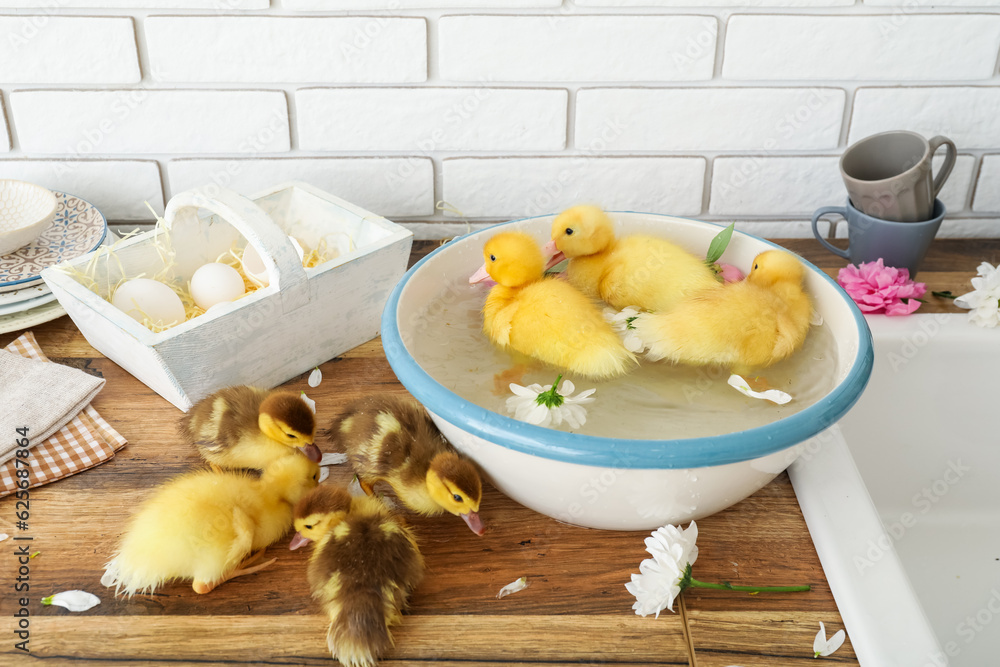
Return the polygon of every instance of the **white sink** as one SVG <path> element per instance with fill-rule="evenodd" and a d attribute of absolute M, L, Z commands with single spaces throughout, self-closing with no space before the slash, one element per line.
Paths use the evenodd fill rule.
<path fill-rule="evenodd" d="M 997 664 L 1000 647 L 1000 428 L 1000 330 L 983 329 L 968 323 L 966 314 L 915 315 L 903 317 L 868 316 L 874 340 L 875 364 L 869 387 L 843 420 L 813 440 L 789 473 L 811 534 L 862 667 L 980 667 Z"/>

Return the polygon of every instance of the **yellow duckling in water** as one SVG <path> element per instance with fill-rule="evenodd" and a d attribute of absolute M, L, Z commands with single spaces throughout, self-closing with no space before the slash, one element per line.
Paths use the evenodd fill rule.
<path fill-rule="evenodd" d="M 721 365 L 740 374 L 769 366 L 790 356 L 803 344 L 810 326 L 812 305 L 803 288 L 804 268 L 799 259 L 787 252 L 773 250 L 758 254 L 747 279 L 705 291 L 687 299 L 669 312 L 641 314 L 633 322 L 638 337 L 650 348 L 648 355 L 653 360 L 663 359 L 691 365 Z"/>
<path fill-rule="evenodd" d="M 482 486 L 478 471 L 474 464 L 460 455 L 441 434 L 421 405 L 412 400 L 384 395 L 364 397 L 348 405 L 343 414 L 332 422 L 328 432 L 335 449 L 346 453 L 365 492 L 371 494 L 373 485 L 379 481 L 388 483 L 405 506 L 423 515 L 437 515 L 446 511 L 463 519 L 473 532 L 480 536 L 486 531 L 478 513 L 482 495 Z"/>
<path fill-rule="evenodd" d="M 318 465 L 302 456 L 285 456 L 266 468 L 260 477 L 244 472 L 202 470 L 181 475 L 162 486 L 135 513 L 115 555 L 106 565 L 101 583 L 131 596 L 138 592 L 152 592 L 165 583 L 175 580 L 192 580 L 192 589 L 203 595 L 229 579 L 258 571 L 274 561 L 250 567 L 263 553 L 263 549 L 282 538 L 292 525 L 292 509 L 305 493 L 316 486 L 319 474 Z"/>
<path fill-rule="evenodd" d="M 558 278 L 544 276 L 545 262 L 541 248 L 531 236 L 520 232 L 500 232 L 487 241 L 483 251 L 485 266 L 470 278 L 470 282 L 480 282 L 488 277 L 497 283 L 490 291 L 483 308 L 483 331 L 493 343 L 589 378 L 602 379 L 622 375 L 635 365 L 636 359 L 624 346 L 595 303 L 570 284 Z"/>
<path fill-rule="evenodd" d="M 220 390 L 201 400 L 180 420 L 181 433 L 187 441 L 196 446 L 199 453 L 214 469 L 263 469 L 277 459 L 300 451 L 315 463 L 320 461 L 321 453 L 314 443 L 316 424 L 312 410 L 298 394 L 286 391 L 272 391 L 250 386 L 232 386 Z"/>
<path fill-rule="evenodd" d="M 369 667 L 393 645 L 391 627 L 399 622 L 410 595 L 422 579 L 424 563 L 413 534 L 401 518 L 389 510 L 381 500 L 362 496 L 352 499 L 343 487 L 323 486 L 315 489 L 300 501 L 294 511 L 294 526 L 297 532 L 290 545 L 291 550 L 312 542 L 316 543 L 309 561 L 308 578 L 313 597 L 321 604 L 329 619 L 327 642 L 333 658 L 350 667 Z"/>
<path fill-rule="evenodd" d="M 668 311 L 685 298 L 703 290 L 718 288 L 721 284 L 705 261 L 665 239 L 644 235 L 632 235 L 616 240 L 612 220 L 597 206 L 581 205 L 563 211 L 552 223 L 549 251 L 558 250 L 569 259 L 566 275 L 571 283 L 588 296 L 601 299 L 619 311 L 631 305 L 641 309 L 661 312 Z"/>

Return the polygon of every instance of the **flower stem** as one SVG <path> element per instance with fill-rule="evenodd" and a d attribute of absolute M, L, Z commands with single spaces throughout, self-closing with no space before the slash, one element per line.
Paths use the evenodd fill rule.
<path fill-rule="evenodd" d="M 690 581 L 690 586 L 695 587 L 722 590 L 727 590 L 751 592 L 794 592 L 807 591 L 811 590 L 810 585 L 788 586 L 743 586 L 726 583 L 719 584 L 715 583 L 704 582 L 691 578 Z"/>

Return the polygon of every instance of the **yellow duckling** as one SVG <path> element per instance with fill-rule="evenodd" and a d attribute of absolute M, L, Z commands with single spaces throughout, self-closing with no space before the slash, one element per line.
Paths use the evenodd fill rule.
<path fill-rule="evenodd" d="M 166 483 L 135 513 L 115 555 L 106 565 L 101 583 L 131 596 L 138 592 L 152 592 L 165 583 L 175 580 L 193 580 L 192 589 L 199 594 L 208 593 L 224 581 L 263 569 L 275 561 L 248 567 L 263 554 L 263 549 L 283 537 L 292 525 L 292 509 L 305 493 L 316 486 L 319 474 L 318 465 L 302 456 L 288 456 L 275 461 L 259 478 L 249 473 L 232 471 L 218 472 L 203 470 L 184 474 Z"/>
<path fill-rule="evenodd" d="M 480 536 L 486 531 L 478 514 L 482 493 L 480 476 L 474 464 L 460 455 L 444 438 L 423 408 L 414 401 L 392 396 L 370 396 L 353 402 L 330 426 L 329 434 L 335 448 L 347 454 L 365 492 L 371 495 L 373 485 L 380 480 L 388 483 L 405 506 L 423 515 L 438 515 L 445 511 L 461 517 L 473 532 Z"/>
<path fill-rule="evenodd" d="M 483 331 L 493 343 L 589 378 L 602 379 L 624 374 L 637 362 L 634 355 L 625 348 L 594 302 L 567 282 L 555 277 L 544 277 L 545 263 L 541 249 L 532 237 L 520 232 L 501 232 L 489 239 L 483 248 L 485 264 L 469 281 L 480 282 L 488 277 L 497 283 L 490 291 L 483 309 L 484 320 Z"/>
<path fill-rule="evenodd" d="M 181 432 L 185 439 L 196 446 L 201 456 L 215 469 L 263 469 L 277 459 L 299 451 L 312 461 L 319 462 L 321 458 L 320 450 L 313 444 L 316 426 L 314 413 L 298 394 L 286 391 L 272 391 L 250 386 L 235 386 L 222 389 L 196 403 L 180 422 Z"/>
<path fill-rule="evenodd" d="M 332 657 L 348 667 L 369 667 L 394 644 L 390 628 L 399 622 L 410 595 L 423 577 L 424 563 L 413 534 L 402 519 L 390 511 L 380 499 L 361 496 L 352 500 L 345 488 L 322 485 L 300 500 L 294 511 L 294 526 L 297 532 L 290 545 L 291 550 L 315 541 L 309 563 L 308 578 L 313 597 L 320 602 L 329 619 L 327 638 Z"/>
<path fill-rule="evenodd" d="M 732 368 L 733 372 L 742 373 L 767 367 L 791 355 L 803 344 L 809 329 L 812 306 L 803 288 L 804 267 L 796 257 L 786 252 L 774 250 L 758 254 L 746 279 L 703 292 L 686 300 L 669 312 L 640 315 L 634 322 L 636 333 L 650 348 L 648 357 L 695 365 L 719 365 Z"/>
<path fill-rule="evenodd" d="M 631 305 L 641 309 L 661 312 L 669 310 L 686 297 L 701 291 L 721 286 L 712 269 L 702 260 L 668 240 L 644 235 L 632 235 L 616 240 L 611 219 L 597 206 L 581 205 L 563 211 L 553 221 L 548 251 L 557 250 L 569 258 L 566 274 L 570 282 L 588 296 L 601 299 L 619 311 Z"/>

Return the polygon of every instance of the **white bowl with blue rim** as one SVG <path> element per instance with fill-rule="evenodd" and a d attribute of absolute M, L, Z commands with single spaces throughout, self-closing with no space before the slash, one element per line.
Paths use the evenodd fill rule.
<path fill-rule="evenodd" d="M 842 418 L 860 396 L 870 376 L 873 360 L 871 336 L 861 312 L 834 281 L 807 261 L 805 285 L 816 310 L 832 331 L 837 359 L 829 393 L 801 411 L 768 424 L 718 436 L 663 440 L 614 439 L 571 433 L 520 422 L 467 401 L 429 375 L 411 353 L 415 337 L 420 335 L 428 306 L 454 290 L 470 289 L 466 279 L 482 265 L 482 244 L 501 229 L 527 232 L 541 243 L 548 241 L 553 215 L 507 222 L 457 238 L 426 256 L 405 274 L 390 296 L 382 317 L 382 342 L 388 361 L 402 384 L 426 407 L 436 424 L 455 447 L 476 461 L 498 489 L 525 506 L 564 522 L 601 529 L 644 530 L 704 517 L 733 505 L 769 483 L 798 457 L 808 441 Z M 670 239 L 693 252 L 704 252 L 721 227 L 712 223 L 654 214 L 615 211 L 616 234 L 642 233 Z M 779 247 L 765 240 L 736 231 L 723 260 L 746 270 L 758 253 Z"/>

